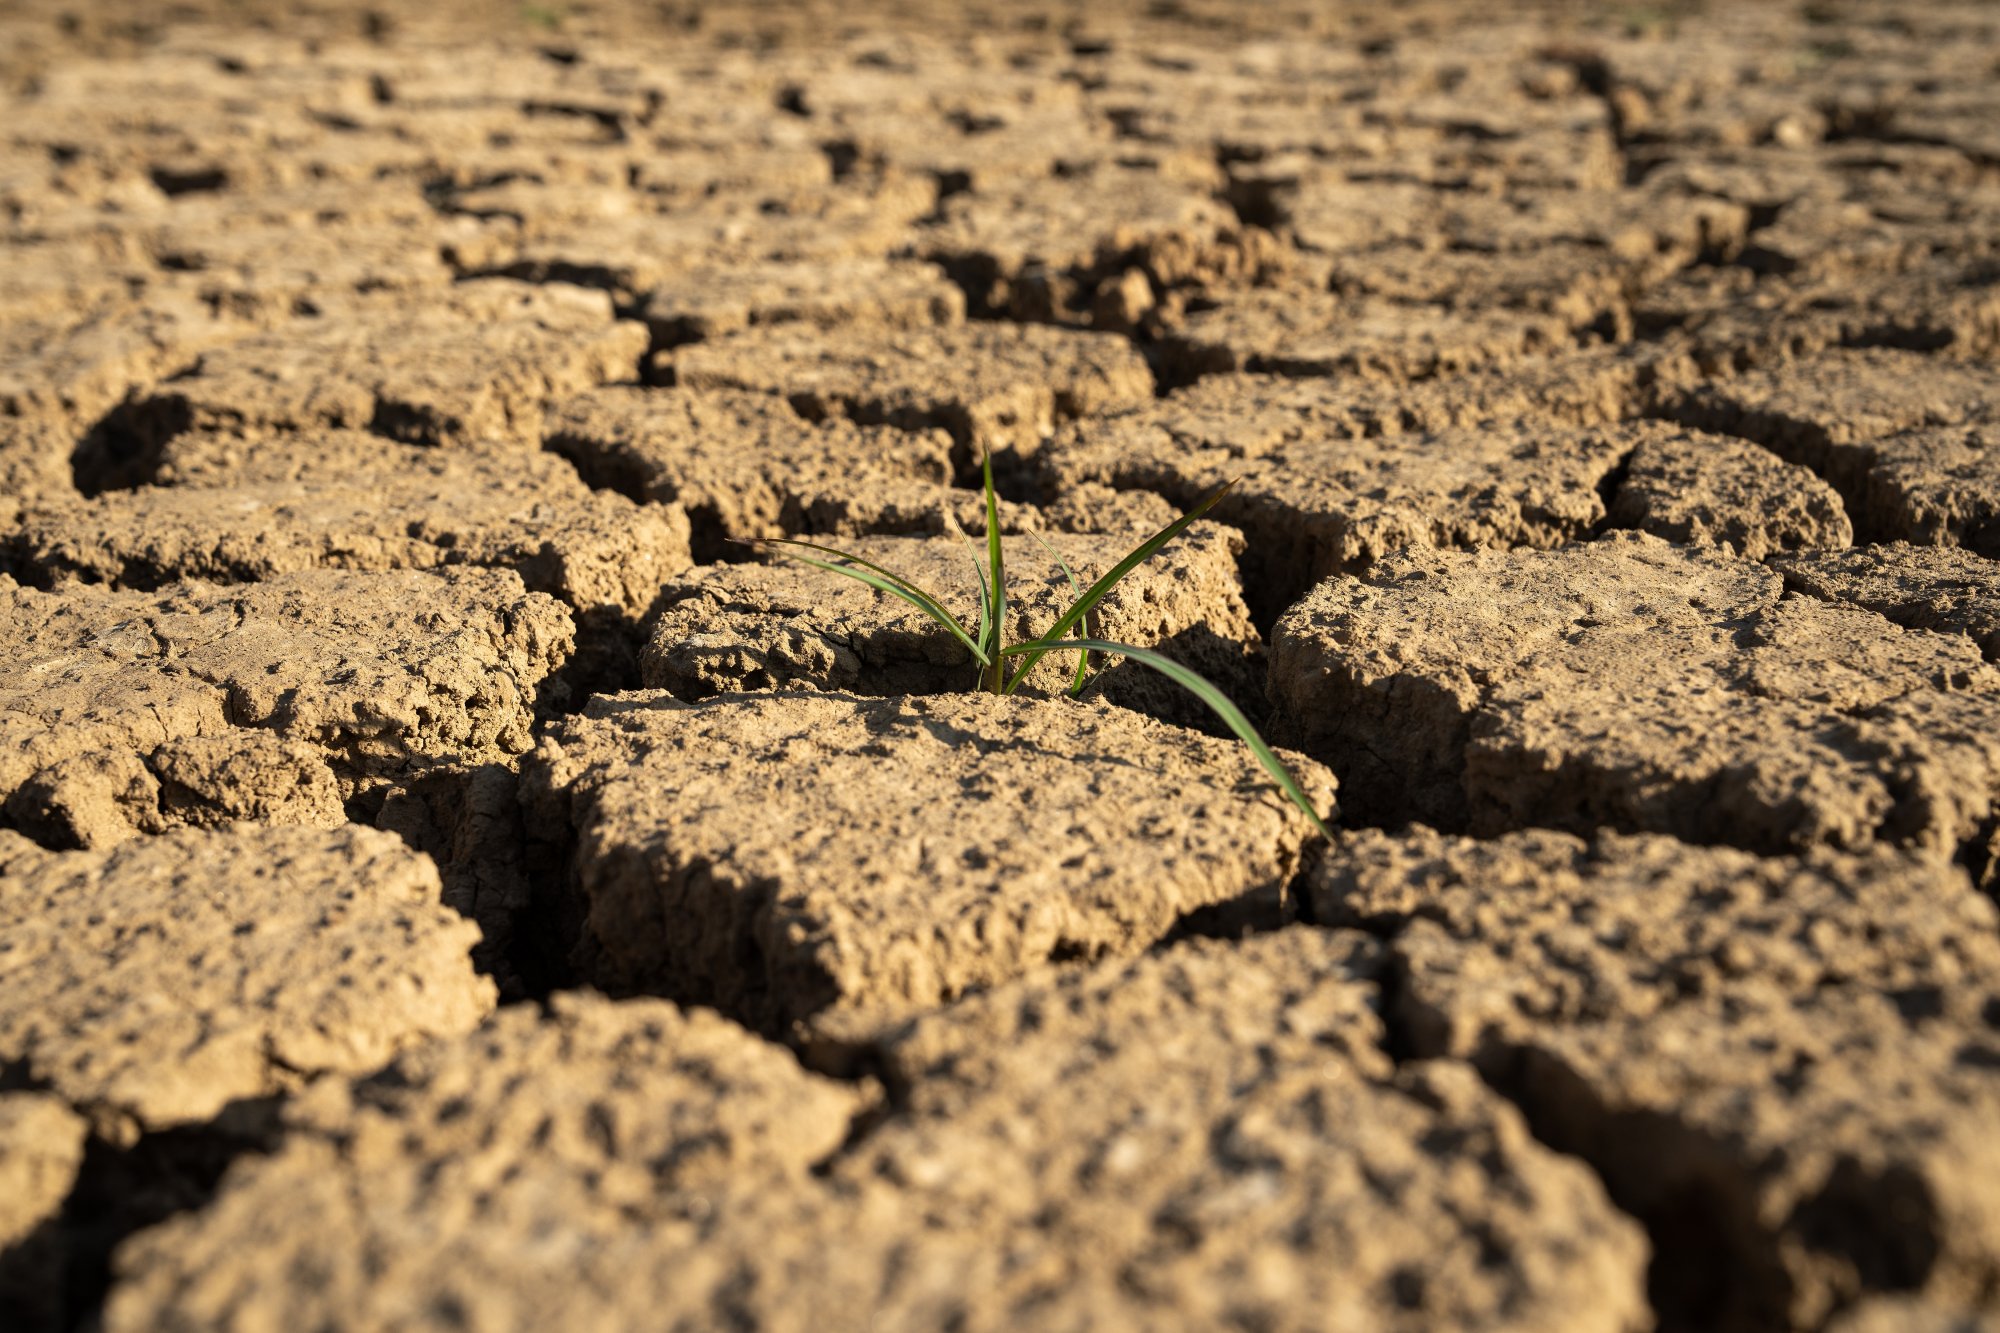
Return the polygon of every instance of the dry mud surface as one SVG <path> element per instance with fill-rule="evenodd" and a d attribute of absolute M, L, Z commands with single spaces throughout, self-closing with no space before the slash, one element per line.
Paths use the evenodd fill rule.
<path fill-rule="evenodd" d="M 1514 1330 L 1520 1333 L 1987 1333 L 2000 1328 L 2000 9 L 1981 0 L 1707 3 L 1011 0 L 965 12 L 923 3 L 397 6 L 0 1 L 0 1325 L 33 1333 L 177 1330 Z M 1046 628 L 1082 581 L 1226 482 L 1220 503 L 1106 599 L 1087 627 L 1199 669 L 1272 738 L 1333 831 L 1322 837 L 1199 702 L 1134 663 L 1103 660 L 1082 699 L 1051 657 L 1006 701 L 977 692 L 971 655 L 901 600 L 778 556 L 758 538 L 836 543 L 935 588 L 969 620 L 982 460 L 995 468 L 1015 636 Z"/>

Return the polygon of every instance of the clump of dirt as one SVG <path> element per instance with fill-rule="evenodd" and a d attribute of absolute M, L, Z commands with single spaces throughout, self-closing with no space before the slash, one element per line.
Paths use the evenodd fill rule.
<path fill-rule="evenodd" d="M 1551 551 L 1397 553 L 1355 581 L 1323 583 L 1284 618 L 1273 637 L 1271 674 L 1277 735 L 1342 772 L 1349 813 L 1374 824 L 1414 819 L 1486 835 L 1526 826 L 1660 832 L 1765 851 L 1892 844 L 1950 853 L 1989 817 L 2000 789 L 2000 756 L 1992 725 L 2000 716 L 2000 677 L 1966 638 L 1906 629 L 1857 606 L 1787 596 L 1778 573 L 1713 548 L 1677 547 L 1639 534 L 1611 534 L 1594 543 Z"/>
<path fill-rule="evenodd" d="M 1456 1061 L 1397 1071 L 1377 1045 L 1365 940 L 1304 929 L 1240 946 L 1205 943 L 1006 986 L 894 1035 L 881 1052 L 895 1098 L 869 1124 L 852 1089 L 803 1072 L 765 1044 L 711 1015 L 650 1002 L 562 996 L 546 1017 L 514 1009 L 473 1039 L 405 1058 L 379 1079 L 331 1085 L 298 1103 L 285 1149 L 234 1176 L 213 1207 L 148 1234 L 123 1250 L 106 1326 L 116 1331 L 173 1325 L 203 1308 L 233 1318 L 263 1307 L 366 1322 L 415 1305 L 514 1321 L 574 1317 L 610 1324 L 742 1317 L 764 1326 L 1001 1326 L 1026 1318 L 1129 1324 L 1260 1311 L 1277 1327 L 1309 1327 L 1327 1314 L 1389 1328 L 1619 1329 L 1641 1320 L 1644 1242 L 1584 1170 L 1535 1144 L 1516 1113 Z M 529 1239 L 552 1231 L 593 1242 L 553 1249 Z"/>
<path fill-rule="evenodd" d="M 536 827 L 573 832 L 564 875 L 575 900 L 582 977 L 617 992 L 640 988 L 714 1006 L 766 1031 L 800 1024 L 813 1037 L 840 1042 L 1053 961 L 1137 953 L 1166 935 L 1184 913 L 1241 899 L 1281 896 L 1302 864 L 1308 821 L 1269 786 L 1240 745 L 1161 723 L 1110 704 L 961 695 L 905 699 L 777 692 L 685 704 L 666 694 L 607 697 L 544 741 L 528 772 Z M 1321 810 L 1334 806 L 1325 770 L 1303 764 L 1302 779 Z"/>
<path fill-rule="evenodd" d="M 1484 842 L 1420 832 L 1354 835 L 1323 863 L 1311 887 L 1321 920 L 1362 923 L 1389 936 L 1401 982 L 1396 1019 L 1414 1055 L 1470 1057 L 1521 1103 L 1543 1139 L 1594 1164 L 1621 1205 L 1647 1219 L 1656 1245 L 1652 1290 L 1663 1311 L 1685 1324 L 1724 1327 L 1815 1326 L 1868 1291 L 1915 1292 L 1958 1304 L 1991 1287 L 2000 1255 L 1981 1219 L 1992 1209 L 1991 1142 L 1969 1120 L 2000 1107 L 1994 996 L 2000 984 L 2000 914 L 1953 867 L 1884 850 L 1775 860 L 1653 836 L 1580 839 L 1537 831 Z"/>
<path fill-rule="evenodd" d="M 477 929 L 442 906 L 436 868 L 388 835 L 364 829 L 305 830 L 246 826 L 216 831 L 186 830 L 130 841 L 105 851 L 44 852 L 12 834 L 0 834 L 10 965 L 0 999 L 0 1056 L 34 1084 L 46 1086 L 91 1119 L 100 1137 L 129 1143 L 141 1131 L 210 1120 L 228 1103 L 295 1088 L 321 1071 L 370 1069 L 422 1039 L 470 1031 L 493 1005 L 492 986 L 474 974 L 468 957 Z"/>

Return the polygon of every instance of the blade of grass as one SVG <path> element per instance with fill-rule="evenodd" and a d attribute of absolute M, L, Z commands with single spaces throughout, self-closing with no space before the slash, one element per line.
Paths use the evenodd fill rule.
<path fill-rule="evenodd" d="M 1291 802 L 1306 814 L 1316 829 L 1331 840 L 1331 833 L 1294 777 L 1234 703 L 1205 677 L 1156 652 L 1110 641 L 1080 638 L 1056 642 L 1046 639 L 1002 649 L 1003 656 L 1038 655 L 1046 651 L 1091 650 L 1127 656 L 1163 674 L 1204 702 L 1246 746 Z"/>
<path fill-rule="evenodd" d="M 1006 608 L 1007 601 L 997 495 L 993 475 L 990 450 L 983 453 L 983 484 L 987 531 L 987 541 L 991 575 L 989 588 L 992 659 L 992 692 L 1005 693 L 1005 669 L 1001 651 L 1004 645 Z"/>
<path fill-rule="evenodd" d="M 978 623 L 975 637 L 990 653 L 992 646 L 988 644 L 989 624 L 989 593 L 987 575 L 977 548 L 948 507 L 944 512 L 944 518 L 947 526 L 960 540 L 965 547 L 972 563 L 980 591 L 978 606 Z"/>
<path fill-rule="evenodd" d="M 854 579 L 910 603 L 952 634 L 971 651 L 983 668 L 998 660 L 970 636 L 958 621 L 926 595 L 887 572 L 854 557 L 847 557 L 853 564 L 842 564 L 789 552 L 781 552 L 786 558 Z M 796 542 L 787 544 L 810 545 Z M 812 547 L 827 550 L 831 548 Z"/>
<path fill-rule="evenodd" d="M 1074 594 L 1080 599 L 1083 594 L 1083 588 L 1077 576 L 1053 545 L 1041 537 L 1040 533 L 1032 532 L 1028 533 L 1055 562 L 1065 576 Z M 1089 652 L 1080 652 L 1076 673 L 1069 691 L 1072 696 L 1078 695 L 1086 684 Z M 1075 627 L 1078 638 L 1084 637 L 1087 632 L 1085 625 L 1080 623 Z"/>
<path fill-rule="evenodd" d="M 759 538 L 755 539 L 732 539 L 739 544 L 753 547 L 788 546 L 814 551 L 868 571 L 900 589 L 900 595 L 918 605 L 940 623 L 954 629 L 960 638 L 969 637 L 962 624 L 943 605 L 940 599 L 923 588 L 885 568 L 847 551 L 803 540 L 783 538 Z M 793 559 L 808 559 L 780 551 L 780 555 Z"/>
<path fill-rule="evenodd" d="M 1156 552 L 1209 510 L 1236 483 L 1234 479 L 1222 485 L 1191 509 L 1136 548 L 1090 587 L 1042 637 L 1042 644 L 1051 645 L 1076 624 L 1135 567 Z M 1005 686 L 1003 692 L 1012 693 L 1044 653 L 1053 649 L 1045 647 L 1028 655 Z"/>

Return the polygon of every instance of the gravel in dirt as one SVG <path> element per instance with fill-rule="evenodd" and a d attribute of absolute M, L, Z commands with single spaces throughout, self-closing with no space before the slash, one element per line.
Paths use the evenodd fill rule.
<path fill-rule="evenodd" d="M 1367 945 L 1356 935 L 1295 931 L 1233 947 L 1209 942 L 1016 983 L 921 1020 L 884 1043 L 892 1105 L 842 1148 L 854 1093 L 812 1077 L 714 1018 L 657 1004 L 562 997 L 546 1019 L 514 1010 L 469 1043 L 405 1057 L 383 1078 L 329 1086 L 298 1103 L 285 1150 L 235 1175 L 213 1208 L 149 1234 L 124 1249 L 106 1326 L 115 1333 L 283 1311 L 376 1322 L 408 1308 L 452 1309 L 490 1328 L 529 1328 L 549 1318 L 615 1326 L 738 1318 L 772 1329 L 1070 1327 L 1254 1320 L 1273 1330 L 1327 1327 L 1624 1330 L 1644 1326 L 1644 1242 L 1586 1172 L 1537 1146 L 1516 1114 L 1456 1061 L 1395 1068 L 1378 1048 Z M 552 1228 L 589 1244 L 534 1246 Z"/>
<path fill-rule="evenodd" d="M 665 694 L 601 698 L 542 742 L 526 774 L 534 825 L 575 831 L 567 872 L 584 915 L 577 957 L 592 982 L 619 991 L 638 988 L 716 1007 L 762 1029 L 799 1024 L 843 1039 L 1059 959 L 1137 953 L 1198 909 L 1280 898 L 1298 866 L 1308 827 L 1238 744 L 1185 731 L 1108 704 L 966 695 L 873 700 L 838 694 L 730 696 L 688 706 Z M 1299 778 L 1325 815 L 1333 806 L 1326 772 L 1297 758 Z"/>

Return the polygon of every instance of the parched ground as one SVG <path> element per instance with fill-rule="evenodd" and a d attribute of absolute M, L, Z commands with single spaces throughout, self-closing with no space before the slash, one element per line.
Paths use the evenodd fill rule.
<path fill-rule="evenodd" d="M 1996 1333 L 2000 1328 L 2000 8 L 1984 0 L 1657 4 L 1175 0 L 428 5 L 0 1 L 0 1327 L 32 1333 L 312 1330 L 1507 1330 L 1511 1333 Z M 1009 700 L 979 693 L 972 654 L 901 600 L 778 555 L 769 538 L 833 544 L 917 579 L 971 623 L 984 460 L 999 478 L 1010 635 L 1036 634 L 1136 543 L 1227 483 L 1212 511 L 1118 586 L 1086 627 L 1197 668 L 1265 732 L 1332 831 L 1325 837 L 1197 700 L 1133 662 L 1042 662 Z"/>

